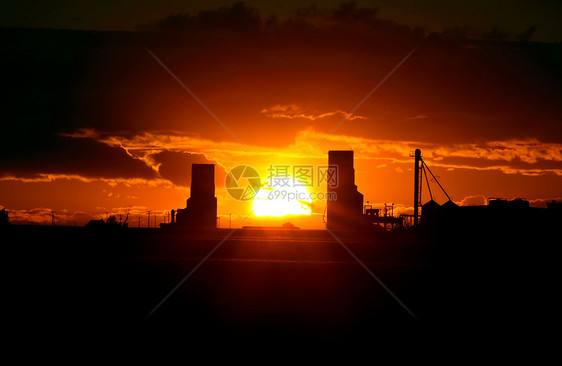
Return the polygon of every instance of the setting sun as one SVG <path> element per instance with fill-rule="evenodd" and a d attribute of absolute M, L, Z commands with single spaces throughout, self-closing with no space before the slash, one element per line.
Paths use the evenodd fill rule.
<path fill-rule="evenodd" d="M 304 187 L 296 185 L 292 187 L 273 187 L 266 183 L 257 193 L 253 201 L 253 211 L 255 216 L 262 217 L 268 216 L 273 217 L 279 217 L 287 215 L 311 215 L 311 195 Z"/>

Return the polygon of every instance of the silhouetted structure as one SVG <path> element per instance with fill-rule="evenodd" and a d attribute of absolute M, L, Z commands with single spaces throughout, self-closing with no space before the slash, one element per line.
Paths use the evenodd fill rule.
<path fill-rule="evenodd" d="M 191 197 L 187 200 L 185 209 L 178 209 L 175 215 L 175 221 L 179 226 L 195 228 L 216 228 L 217 206 L 217 200 L 215 196 L 215 191 L 214 172 L 215 166 L 212 164 L 192 164 L 191 193 Z"/>
<path fill-rule="evenodd" d="M 449 232 L 459 229 L 483 230 L 490 229 L 508 231 L 517 231 L 525 227 L 544 228 L 555 223 L 560 217 L 560 209 L 556 210 L 556 202 L 547 205 L 547 209 L 531 207 L 525 198 L 517 198 L 510 200 L 503 198 L 489 198 L 487 205 L 475 206 L 464 206 L 460 207 L 454 203 L 425 162 L 422 157 L 420 149 L 416 149 L 414 154 L 409 156 L 415 156 L 414 175 L 414 205 L 413 224 L 422 226 L 423 230 L 427 232 Z M 441 206 L 434 200 L 428 178 L 428 172 L 442 191 L 447 197 L 448 201 Z M 424 177 L 426 182 L 430 200 L 421 206 L 421 219 L 419 219 L 419 207 L 422 201 L 421 194 Z"/>
<path fill-rule="evenodd" d="M 84 226 L 87 228 L 97 228 L 102 227 L 106 225 L 103 219 L 96 220 L 94 219 L 92 220 L 91 220 Z"/>
<path fill-rule="evenodd" d="M 427 226 L 429 225 L 433 226 L 438 218 L 437 215 L 441 207 L 441 205 L 432 199 L 422 205 L 421 212 L 421 223 Z M 416 214 L 414 214 L 414 225 L 416 225 Z"/>
<path fill-rule="evenodd" d="M 551 200 L 553 201 L 547 203 L 547 209 L 554 214 L 560 215 L 561 213 L 562 215 L 562 203 L 560 202 L 556 202 L 555 200 Z"/>
<path fill-rule="evenodd" d="M 385 206 L 384 216 L 380 216 L 380 209 L 373 209 L 371 204 L 363 206 L 363 196 L 357 189 L 354 179 L 355 172 L 353 165 L 354 153 L 350 150 L 348 151 L 328 151 L 329 159 L 330 172 L 328 176 L 327 196 L 336 198 L 328 200 L 327 205 L 327 228 L 330 230 L 354 230 L 358 232 L 362 232 L 375 226 L 381 226 L 388 229 L 399 228 L 403 227 L 403 217 L 393 217 L 392 212 L 393 204 Z"/>
<path fill-rule="evenodd" d="M 363 216 L 363 195 L 358 191 L 354 181 L 354 172 L 353 161 L 354 155 L 353 151 L 328 151 L 328 164 L 336 175 L 336 181 L 328 181 L 327 189 L 328 193 L 328 197 L 335 195 L 336 199 L 327 201 L 327 228 L 331 230 L 346 230 L 366 225 Z"/>
<path fill-rule="evenodd" d="M 477 232 L 484 232 L 488 230 L 495 233 L 500 232 L 517 232 L 538 233 L 550 227 L 555 227 L 562 219 L 562 210 L 556 208 L 557 203 L 547 204 L 547 208 L 530 207 L 529 202 L 521 197 L 510 200 L 503 198 L 489 198 L 486 205 L 464 206 L 459 206 L 450 200 L 442 205 L 432 200 L 425 203 L 422 207 L 420 226 L 427 232 L 448 232 L 468 229 Z"/>
<path fill-rule="evenodd" d="M 371 224 L 382 225 L 385 229 L 390 228 L 390 229 L 399 228 L 403 226 L 403 217 L 395 217 L 391 214 L 388 214 L 388 210 L 385 209 L 385 212 L 383 216 L 380 215 L 380 209 L 376 209 L 372 208 L 372 205 L 365 205 L 364 216 L 366 223 Z"/>
<path fill-rule="evenodd" d="M 416 225 L 418 224 L 419 212 L 419 206 L 421 198 L 421 191 L 420 176 L 422 171 L 420 166 L 421 158 L 421 150 L 416 148 L 415 152 L 414 181 L 414 220 L 413 224 Z"/>
<path fill-rule="evenodd" d="M 1 211 L 0 209 L 0 226 L 4 225 L 8 225 L 9 223 L 9 218 L 8 213 L 4 210 L 6 209 L 2 209 Z"/>

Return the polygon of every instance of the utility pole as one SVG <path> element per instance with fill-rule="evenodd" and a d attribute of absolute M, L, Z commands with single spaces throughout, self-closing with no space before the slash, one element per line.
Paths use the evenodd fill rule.
<path fill-rule="evenodd" d="M 55 224 L 55 211 L 51 210 L 51 217 L 52 221 L 51 222 L 51 226 L 53 226 L 54 228 Z"/>
<path fill-rule="evenodd" d="M 140 228 L 140 225 L 141 217 L 139 214 L 138 221 L 138 228 Z"/>
<path fill-rule="evenodd" d="M 421 150 L 416 148 L 415 153 L 415 164 L 414 171 L 415 175 L 414 180 L 414 225 L 418 224 L 419 211 L 420 193 L 420 172 Z"/>
<path fill-rule="evenodd" d="M 148 217 L 147 223 L 147 227 L 150 228 L 150 215 L 151 211 L 147 211 Z"/>

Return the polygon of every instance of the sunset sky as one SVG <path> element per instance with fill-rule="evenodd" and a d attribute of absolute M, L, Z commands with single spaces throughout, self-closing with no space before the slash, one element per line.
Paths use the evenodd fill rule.
<path fill-rule="evenodd" d="M 322 228 L 317 219 L 307 216 L 266 219 L 253 216 L 250 202 L 235 201 L 226 194 L 224 181 L 227 170 L 240 164 L 253 165 L 265 179 L 270 165 L 318 166 L 327 164 L 327 150 L 354 150 L 357 188 L 377 209 L 394 202 L 395 213 L 411 213 L 413 202 L 413 150 L 421 148 L 424 159 L 454 202 L 461 204 L 484 204 L 486 197 L 527 198 L 533 206 L 544 207 L 547 200 L 562 199 L 562 33 L 560 21 L 562 1 L 480 1 L 433 1 L 423 5 L 414 1 L 360 1 L 354 3 L 289 1 L 248 1 L 244 4 L 227 1 L 144 1 L 51 2 L 7 1 L 0 4 L 0 47 L 2 70 L 0 173 L 0 207 L 8 210 L 12 223 L 50 223 L 50 211 L 55 210 L 59 225 L 82 225 L 91 219 L 130 212 L 131 226 L 146 226 L 148 209 L 162 222 L 168 210 L 186 207 L 192 163 L 216 163 L 216 191 L 221 227 L 226 227 L 231 213 L 233 226 L 249 214 L 243 225 L 279 225 L 288 221 L 304 228 Z M 312 214 L 321 220 L 326 201 L 312 201 Z M 442 204 L 446 199 L 431 182 L 435 200 Z M 325 185 L 309 188 L 313 192 L 325 192 Z M 430 199 L 424 186 L 423 201 Z"/>

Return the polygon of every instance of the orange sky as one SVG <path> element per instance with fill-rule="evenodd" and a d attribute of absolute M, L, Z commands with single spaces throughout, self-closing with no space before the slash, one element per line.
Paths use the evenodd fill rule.
<path fill-rule="evenodd" d="M 55 210 L 60 223 L 82 225 L 90 219 L 130 211 L 131 226 L 146 226 L 147 210 L 154 212 L 160 223 L 171 208 L 184 208 L 189 189 L 191 163 L 215 163 L 218 210 L 222 227 L 227 227 L 230 213 L 233 227 L 250 212 L 243 225 L 278 225 L 289 220 L 299 227 L 320 228 L 319 221 L 311 217 L 291 217 L 269 220 L 252 216 L 250 204 L 233 200 L 224 192 L 225 171 L 239 164 L 252 165 L 266 178 L 268 165 L 326 165 L 328 149 L 351 149 L 355 151 L 356 184 L 366 200 L 380 208 L 386 203 L 395 203 L 395 213 L 409 212 L 413 203 L 413 160 L 408 153 L 420 147 L 427 163 L 454 201 L 461 204 L 482 204 L 486 197 L 527 198 L 532 205 L 544 207 L 545 200 L 562 198 L 562 157 L 560 44 L 470 39 L 427 34 L 391 21 L 382 21 L 364 9 L 351 9 L 345 18 L 329 17 L 322 25 L 292 22 L 266 26 L 250 9 L 238 16 L 244 20 L 233 28 L 205 25 L 196 16 L 173 28 L 164 22 L 144 33 L 105 33 L 3 30 L 8 45 L 0 51 L 10 70 L 2 114 L 2 142 L 0 166 L 0 206 L 9 210 L 11 222 L 50 222 L 50 211 Z M 313 214 L 321 220 L 326 201 L 313 201 Z M 382 83 L 339 128 L 331 132 L 383 79 Z M 415 52 L 385 81 L 386 76 L 414 48 Z M 176 76 L 176 80 L 152 57 L 147 48 Z M 256 21 L 255 28 L 241 29 L 239 25 L 254 24 L 247 19 Z M 223 11 L 214 15 L 233 22 Z M 435 193 L 436 200 L 443 204 L 445 196 Z"/>

